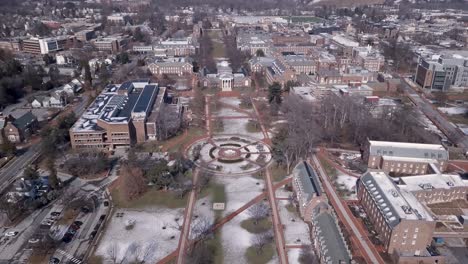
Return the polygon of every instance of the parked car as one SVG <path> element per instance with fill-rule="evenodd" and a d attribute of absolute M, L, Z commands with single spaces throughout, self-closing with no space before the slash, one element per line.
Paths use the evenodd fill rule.
<path fill-rule="evenodd" d="M 17 231 L 12 231 L 5 233 L 5 236 L 8 237 L 13 237 L 17 236 L 19 232 Z"/>
<path fill-rule="evenodd" d="M 82 221 L 75 221 L 73 224 L 79 227 L 81 227 L 83 223 Z"/>
<path fill-rule="evenodd" d="M 49 264 L 56 264 L 60 263 L 60 260 L 58 258 L 54 257 L 52 257 L 51 259 L 50 257 Z"/>
<path fill-rule="evenodd" d="M 28 240 L 28 243 L 33 244 L 35 244 L 39 242 L 41 240 L 38 238 L 32 238 Z"/>

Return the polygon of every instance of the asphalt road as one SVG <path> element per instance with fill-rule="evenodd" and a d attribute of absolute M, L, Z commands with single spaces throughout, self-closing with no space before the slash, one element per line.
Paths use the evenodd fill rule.
<path fill-rule="evenodd" d="M 40 142 L 28 148 L 25 152 L 20 155 L 16 157 L 0 170 L 0 191 L 7 187 L 21 173 L 24 168 L 35 160 L 40 154 Z M 83 94 L 82 100 L 73 106 L 73 110 L 78 117 L 83 113 L 85 109 L 88 104 L 88 96 Z"/>
<path fill-rule="evenodd" d="M 40 153 L 39 154 L 40 148 L 40 144 L 35 144 L 30 147 L 22 154 L 16 157 L 6 165 L 0 171 L 0 190 L 2 190 L 8 186 L 17 175 L 19 175 L 24 168 L 38 157 Z"/>
<path fill-rule="evenodd" d="M 461 131 L 445 118 L 440 112 L 433 108 L 432 104 L 425 98 L 422 97 L 409 85 L 407 80 L 402 78 L 403 89 L 407 95 L 413 102 L 433 123 L 446 135 L 448 139 L 461 148 L 468 149 L 468 136 L 464 135 Z"/>

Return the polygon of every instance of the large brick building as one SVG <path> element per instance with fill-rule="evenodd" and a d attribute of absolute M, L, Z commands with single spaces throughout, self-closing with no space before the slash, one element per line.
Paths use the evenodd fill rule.
<path fill-rule="evenodd" d="M 398 187 L 392 179 L 385 173 L 381 171 L 370 171 L 363 175 L 358 182 L 357 187 L 358 198 L 368 217 L 378 234 L 387 252 L 392 254 L 396 251 L 401 255 L 407 254 L 417 256 L 424 255 L 426 248 L 431 242 L 433 233 L 435 229 L 435 222 L 431 215 L 412 193 L 407 190 Z"/>
<path fill-rule="evenodd" d="M 364 150 L 363 156 L 364 160 L 367 160 L 368 168 L 375 169 L 381 169 L 385 172 L 388 173 L 412 175 L 423 174 L 435 169 L 442 171 L 446 169 L 448 162 L 448 152 L 442 145 L 430 144 L 409 143 L 377 141 L 368 141 L 367 145 Z"/>
<path fill-rule="evenodd" d="M 322 190 L 318 176 L 314 170 L 307 162 L 304 161 L 297 164 L 293 171 L 293 176 L 292 185 L 295 196 L 298 203 L 299 209 L 301 215 L 304 220 L 309 222 L 322 211 L 328 209 L 327 200 Z"/>
<path fill-rule="evenodd" d="M 167 95 L 166 89 L 155 83 L 150 83 L 149 80 L 136 80 L 126 82 L 119 85 L 109 85 L 105 89 L 95 100 L 73 126 L 70 131 L 71 144 L 73 148 L 113 148 L 121 146 L 128 146 L 135 143 L 139 143 L 151 140 L 158 140 L 160 137 L 160 113 L 172 111 L 178 113 L 174 119 L 180 118 L 180 109 L 178 105 L 172 105 L 168 108 L 165 102 Z"/>

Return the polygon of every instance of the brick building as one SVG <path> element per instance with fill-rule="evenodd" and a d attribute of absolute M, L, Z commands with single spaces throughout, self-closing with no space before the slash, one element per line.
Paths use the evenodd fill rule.
<path fill-rule="evenodd" d="M 389 254 L 393 254 L 396 250 L 400 254 L 406 254 L 416 256 L 420 256 L 425 255 L 426 248 L 431 242 L 433 233 L 435 229 L 435 222 L 431 215 L 412 193 L 407 190 L 398 187 L 395 183 L 385 172 L 379 171 L 370 171 L 365 174 L 358 180 L 357 189 L 358 198 L 368 217 L 382 242 L 385 249 Z"/>
<path fill-rule="evenodd" d="M 318 176 L 314 170 L 306 161 L 302 161 L 296 165 L 293 171 L 293 176 L 292 185 L 295 197 L 298 203 L 300 213 L 302 217 L 305 221 L 309 222 L 322 211 L 324 211 L 328 209 L 327 199 L 326 198 L 322 191 L 322 188 Z"/>
<path fill-rule="evenodd" d="M 449 157 L 448 152 L 442 145 L 430 144 L 408 143 L 396 142 L 374 141 L 369 140 L 364 150 L 363 156 L 364 160 L 367 160 L 368 168 L 375 169 L 381 169 L 387 173 L 404 174 L 408 175 L 415 174 L 424 174 L 432 170 L 437 169 L 441 171 L 445 170 L 447 166 Z M 436 167 L 430 167 L 432 163 Z"/>
<path fill-rule="evenodd" d="M 170 107 L 167 106 L 165 100 L 167 97 L 166 89 L 146 80 L 135 80 L 126 82 L 119 85 L 109 85 L 104 90 L 87 109 L 70 130 L 71 144 L 73 148 L 113 148 L 123 146 L 125 147 L 135 143 L 140 143 L 151 140 L 156 140 L 160 139 L 160 113 L 172 111 L 176 113 L 174 123 L 179 124 L 178 119 L 180 119 L 181 108 L 177 105 Z"/>
<path fill-rule="evenodd" d="M 148 68 L 152 74 L 157 75 L 161 75 L 165 74 L 170 75 L 176 75 L 180 76 L 185 75 L 189 75 L 193 73 L 193 66 L 191 62 L 187 59 L 183 58 L 170 58 L 166 59 L 158 60 L 148 65 Z"/>

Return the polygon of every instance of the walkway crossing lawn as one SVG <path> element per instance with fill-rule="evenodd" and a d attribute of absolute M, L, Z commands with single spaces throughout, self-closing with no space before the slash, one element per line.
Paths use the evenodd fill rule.
<path fill-rule="evenodd" d="M 141 208 L 159 206 L 169 208 L 184 208 L 187 203 L 187 196 L 181 198 L 176 195 L 172 192 L 168 191 L 161 191 L 151 187 L 148 191 L 138 198 L 130 201 L 126 201 L 122 196 L 122 193 L 115 187 L 111 192 L 112 199 L 114 204 L 117 208 Z"/>
<path fill-rule="evenodd" d="M 192 127 L 190 127 L 188 131 L 182 134 L 168 140 L 164 142 L 164 146 L 167 146 L 169 152 L 179 152 L 183 151 L 183 148 L 188 145 L 196 138 L 201 136 L 205 134 L 205 132 L 203 129 Z"/>
<path fill-rule="evenodd" d="M 248 263 L 253 264 L 264 264 L 268 263 L 272 259 L 275 254 L 275 248 L 273 243 L 272 243 L 265 245 L 261 252 L 257 252 L 256 248 L 252 246 L 247 249 L 246 254 L 245 253 Z"/>

